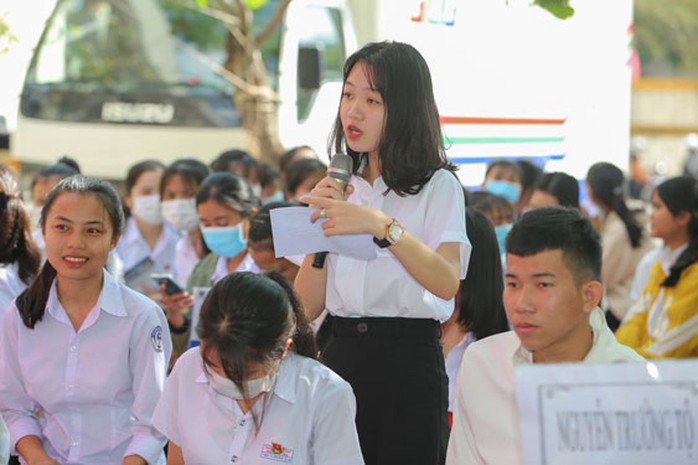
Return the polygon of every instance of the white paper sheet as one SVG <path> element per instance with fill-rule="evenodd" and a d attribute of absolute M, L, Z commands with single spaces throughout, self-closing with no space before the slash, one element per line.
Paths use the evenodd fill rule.
<path fill-rule="evenodd" d="M 377 247 L 373 241 L 372 236 L 367 234 L 357 235 L 346 235 L 325 237 L 320 223 L 327 220 L 320 219 L 314 223 L 309 222 L 314 209 L 306 207 L 287 207 L 270 210 L 274 248 L 277 257 L 323 252 L 331 252 L 369 261 L 377 256 Z"/>

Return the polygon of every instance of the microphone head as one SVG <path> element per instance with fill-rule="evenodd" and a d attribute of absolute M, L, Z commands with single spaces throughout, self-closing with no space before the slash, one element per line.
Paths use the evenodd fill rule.
<path fill-rule="evenodd" d="M 351 157 L 343 153 L 337 153 L 332 156 L 328 170 L 328 176 L 335 178 L 341 185 L 344 189 L 349 182 L 352 173 L 353 161 Z"/>

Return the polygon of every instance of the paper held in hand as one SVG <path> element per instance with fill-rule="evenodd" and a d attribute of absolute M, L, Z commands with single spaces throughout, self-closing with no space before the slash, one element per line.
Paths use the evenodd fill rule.
<path fill-rule="evenodd" d="M 322 252 L 331 252 L 363 260 L 375 259 L 377 255 L 377 248 L 373 242 L 372 236 L 367 234 L 353 235 L 342 235 L 326 237 L 323 232 L 321 225 L 324 220 L 320 219 L 314 223 L 309 220 L 314 210 L 307 207 L 288 207 L 272 209 L 270 214 L 275 253 L 277 257 Z"/>

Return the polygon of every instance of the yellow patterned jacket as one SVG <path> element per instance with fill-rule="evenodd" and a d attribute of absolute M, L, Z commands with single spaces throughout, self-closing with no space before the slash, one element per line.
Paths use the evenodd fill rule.
<path fill-rule="evenodd" d="M 616 334 L 617 341 L 634 349 L 646 358 L 681 358 L 698 357 L 698 263 L 692 264 L 683 271 L 675 287 L 662 287 L 661 283 L 667 278 L 659 262 L 655 262 L 647 284 L 640 299 L 628 312 Z"/>

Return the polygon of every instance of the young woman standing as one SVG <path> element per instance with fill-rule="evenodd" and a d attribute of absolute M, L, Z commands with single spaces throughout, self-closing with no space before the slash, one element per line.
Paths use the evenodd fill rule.
<path fill-rule="evenodd" d="M 313 267 L 313 256 L 306 257 L 297 276 L 296 285 L 311 320 L 317 317 L 325 307 L 335 318 L 323 357 L 326 364 L 351 384 L 357 397 L 357 427 L 366 464 L 443 463 L 448 435 L 447 408 L 448 385 L 439 337 L 441 321 L 448 320 L 453 310 L 453 299 L 466 268 L 469 248 L 465 230 L 465 203 L 462 189 L 445 154 L 428 65 L 415 48 L 401 42 L 370 43 L 351 56 L 344 65 L 344 84 L 333 136 L 335 152 L 347 152 L 354 161 L 350 185 L 345 192 L 332 176 L 321 180 L 306 200 L 315 211 L 311 220 L 325 219 L 322 225 L 326 235 L 372 234 L 379 254 L 375 260 L 361 260 L 330 253 L 323 268 Z"/>

